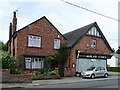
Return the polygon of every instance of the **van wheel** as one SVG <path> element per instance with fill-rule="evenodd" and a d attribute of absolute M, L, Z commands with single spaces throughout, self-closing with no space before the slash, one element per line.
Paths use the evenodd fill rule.
<path fill-rule="evenodd" d="M 106 79 L 108 76 L 108 74 L 106 72 L 104 76 Z"/>
<path fill-rule="evenodd" d="M 92 73 L 91 78 L 94 79 L 95 77 L 94 73 L 93 75 Z"/>

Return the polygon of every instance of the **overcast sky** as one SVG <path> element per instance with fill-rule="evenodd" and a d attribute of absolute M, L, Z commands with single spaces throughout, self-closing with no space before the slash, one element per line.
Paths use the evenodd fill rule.
<path fill-rule="evenodd" d="M 84 10 L 80 8 L 75 7 L 65 3 L 60 0 L 24 0 L 24 2 L 21 0 L 2 0 L 1 2 L 0 0 L 1 5 L 0 6 L 0 40 L 4 42 L 5 43 L 8 41 L 9 37 L 9 24 L 12 20 L 13 15 L 13 11 L 18 10 L 17 15 L 18 22 L 17 25 L 17 30 L 19 30 L 19 29 L 44 16 L 46 16 L 55 27 L 63 34 L 65 33 L 76 29 L 94 22 L 97 22 L 98 25 L 108 41 L 111 47 L 116 49 L 114 50 L 117 50 L 118 46 L 118 22 L 114 20 L 109 19 L 90 12 Z M 120 0 L 65 0 L 80 6 L 97 12 L 111 17 L 117 19 L 118 19 L 118 1 Z"/>

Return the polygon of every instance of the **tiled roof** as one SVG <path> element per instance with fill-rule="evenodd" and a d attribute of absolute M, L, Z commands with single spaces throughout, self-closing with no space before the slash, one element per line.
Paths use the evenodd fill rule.
<path fill-rule="evenodd" d="M 91 23 L 91 24 L 85 26 L 81 28 L 79 28 L 73 31 L 69 32 L 63 35 L 67 38 L 65 39 L 67 39 L 65 43 L 66 43 L 68 47 L 70 47 L 78 40 L 80 40 L 78 39 L 84 35 L 84 33 L 95 23 Z"/>

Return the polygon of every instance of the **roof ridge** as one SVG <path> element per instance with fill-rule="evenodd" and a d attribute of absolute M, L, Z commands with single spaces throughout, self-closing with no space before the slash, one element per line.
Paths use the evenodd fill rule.
<path fill-rule="evenodd" d="M 42 18 L 46 18 L 46 16 L 44 16 L 40 17 L 39 19 L 37 19 L 34 21 L 26 25 L 18 30 L 16 31 L 18 32 L 23 29 L 36 22 L 42 19 Z"/>
<path fill-rule="evenodd" d="M 68 32 L 64 34 L 63 35 L 76 31 L 82 28 L 86 27 L 90 25 L 92 25 L 97 22 L 92 22 L 94 23 L 91 23 L 87 25 L 85 25 L 81 27 Z"/>

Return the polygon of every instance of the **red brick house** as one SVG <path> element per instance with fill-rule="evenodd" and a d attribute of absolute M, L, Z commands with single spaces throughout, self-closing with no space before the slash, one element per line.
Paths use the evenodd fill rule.
<path fill-rule="evenodd" d="M 82 68 L 86 69 L 88 66 L 92 65 L 96 65 L 100 64 L 104 66 L 106 66 L 106 64 L 107 58 L 111 58 L 111 52 L 113 52 L 109 44 L 101 31 L 96 22 L 93 23 L 73 31 L 67 33 L 63 35 L 58 31 L 55 27 L 45 16 L 20 29 L 21 30 L 16 31 L 17 26 L 17 22 L 16 13 L 15 11 L 13 17 L 13 21 L 11 24 L 10 22 L 9 33 L 8 49 L 11 55 L 15 56 L 16 61 L 16 65 L 18 69 L 30 70 L 41 69 L 39 68 L 44 68 L 44 64 L 46 56 L 51 55 L 58 53 L 58 49 L 60 48 L 60 44 L 66 44 L 71 50 L 70 55 L 69 53 L 69 58 L 67 62 L 65 67 L 64 76 L 72 76 L 76 74 L 76 72 L 80 73 Z M 87 66 L 86 64 L 87 62 Z"/>
<path fill-rule="evenodd" d="M 95 21 L 94 23 L 92 23 L 83 27 L 72 31 L 65 34 L 64 35 L 67 40 L 65 40 L 65 44 L 69 47 L 71 48 L 71 52 L 68 60 L 66 64 L 65 71 L 65 76 L 72 76 L 76 74 L 76 73 L 80 73 L 85 70 L 91 66 L 97 66 L 101 65 L 105 67 L 107 66 L 107 58 L 111 58 L 111 52 L 113 52 L 113 51 L 110 46 L 105 37 L 101 31 L 99 27 Z"/>
<path fill-rule="evenodd" d="M 65 38 L 45 16 L 39 19 L 24 27 L 17 31 L 16 32 L 17 24 L 16 12 L 14 12 L 13 21 L 13 23 L 10 23 L 9 34 L 9 39 L 8 43 L 9 47 L 8 49 L 11 55 L 13 55 L 17 61 L 16 60 L 16 65 L 18 69 L 36 69 L 43 68 L 44 66 L 45 57 L 49 55 L 52 55 L 58 53 L 58 49 L 60 48 L 60 44 L 63 44 L 65 40 Z"/>

